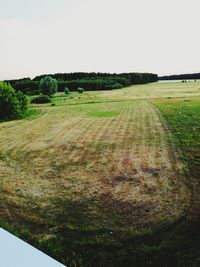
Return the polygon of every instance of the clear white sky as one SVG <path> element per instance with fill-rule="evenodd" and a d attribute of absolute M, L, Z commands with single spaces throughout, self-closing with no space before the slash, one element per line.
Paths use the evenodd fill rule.
<path fill-rule="evenodd" d="M 154 72 L 160 75 L 165 74 L 200 72 L 200 0 L 194 0 L 0 0 L 0 79 L 27 77 L 33 77 L 38 74 L 49 73 L 84 71 L 117 72 Z"/>

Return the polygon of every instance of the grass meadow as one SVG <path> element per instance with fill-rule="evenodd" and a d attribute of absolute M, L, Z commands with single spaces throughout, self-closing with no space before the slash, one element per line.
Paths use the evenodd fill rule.
<path fill-rule="evenodd" d="M 200 134 L 200 81 L 183 83 L 179 82 L 161 82 L 143 85 L 138 85 L 116 90 L 88 92 L 81 94 L 74 92 L 69 94 L 59 93 L 52 97 L 52 104 L 30 105 L 31 111 L 28 117 L 22 120 L 5 122 L 0 123 L 0 186 L 1 190 L 0 201 L 1 226 L 9 230 L 70 267 L 118 266 L 199 266 L 200 262 L 199 210 L 200 198 L 199 182 L 200 172 L 199 168 Z"/>

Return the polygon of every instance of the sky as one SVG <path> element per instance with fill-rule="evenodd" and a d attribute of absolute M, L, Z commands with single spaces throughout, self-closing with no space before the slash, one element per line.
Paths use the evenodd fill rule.
<path fill-rule="evenodd" d="M 76 72 L 82 71 L 87 72 L 152 72 L 161 75 L 200 72 L 200 0 L 194 0 L 69 0 L 0 0 L 0 80 L 28 77 L 32 78 L 37 75 L 51 73 Z"/>

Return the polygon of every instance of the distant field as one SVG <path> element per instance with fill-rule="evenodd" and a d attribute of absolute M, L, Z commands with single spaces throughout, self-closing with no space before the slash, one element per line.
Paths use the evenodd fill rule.
<path fill-rule="evenodd" d="M 115 259 L 116 251 L 107 255 L 107 245 L 111 250 L 117 247 L 119 251 L 124 251 L 123 242 L 129 238 L 134 238 L 178 222 L 186 216 L 194 218 L 199 204 L 197 194 L 198 190 L 194 191 L 194 184 L 198 189 L 199 118 L 200 82 L 172 82 L 133 86 L 127 88 L 109 91 L 87 92 L 82 94 L 74 93 L 67 95 L 60 93 L 53 97 L 52 101 L 56 106 L 44 105 L 31 105 L 32 108 L 39 109 L 43 112 L 24 120 L 0 123 L 0 180 L 1 196 L 0 213 L 2 224 L 9 228 L 14 224 L 13 230 L 39 247 L 71 266 L 94 266 L 95 257 L 89 260 L 88 256 L 95 247 L 98 255 L 99 266 L 128 266 L 137 259 L 130 258 L 127 264 L 127 252 Z M 55 248 L 55 241 L 64 246 L 60 250 Z M 195 209 L 191 210 L 191 203 L 195 203 Z M 138 257 L 146 253 L 141 249 Z M 193 174 L 194 178 L 187 179 L 189 174 Z M 24 225 L 20 230 L 18 224 Z M 31 239 L 28 232 L 31 231 Z M 149 248 L 152 254 L 153 248 Z"/>
<path fill-rule="evenodd" d="M 136 85 L 127 87 L 122 89 L 102 91 L 96 91 L 86 92 L 82 95 L 77 93 L 72 92 L 72 93 L 63 97 L 63 93 L 59 93 L 53 98 L 53 102 L 59 105 L 67 105 L 91 103 L 113 101 L 119 101 L 139 99 L 152 99 L 156 98 L 181 97 L 195 97 L 200 96 L 200 81 L 183 83 L 180 81 L 173 82 L 161 82 L 153 83 L 145 85 Z"/>

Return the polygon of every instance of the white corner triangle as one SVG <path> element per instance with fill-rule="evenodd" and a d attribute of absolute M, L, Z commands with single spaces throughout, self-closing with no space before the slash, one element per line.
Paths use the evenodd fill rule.
<path fill-rule="evenodd" d="M 9 233 L 1 228 L 0 229 L 0 266 L 3 267 L 37 267 L 35 266 L 44 267 L 65 267 L 64 265 L 58 262 L 42 252 L 30 245 L 20 239 Z"/>

